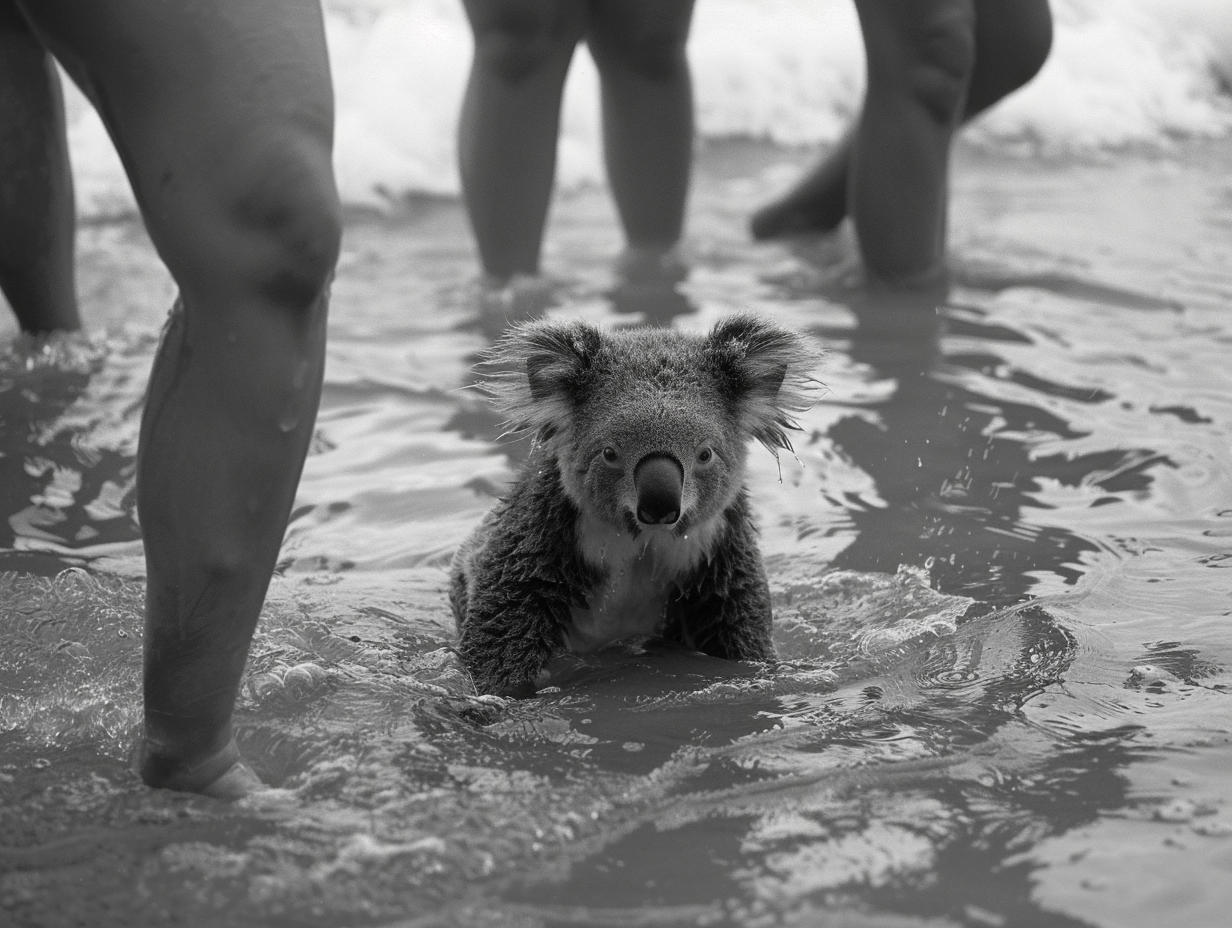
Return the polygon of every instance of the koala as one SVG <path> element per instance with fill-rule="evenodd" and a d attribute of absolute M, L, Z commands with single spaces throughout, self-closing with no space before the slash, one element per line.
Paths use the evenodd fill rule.
<path fill-rule="evenodd" d="M 705 336 L 651 328 L 603 331 L 582 322 L 536 322 L 514 328 L 488 355 L 499 372 L 484 387 L 507 416 L 510 432 L 533 434 L 533 446 L 517 483 L 458 551 L 452 563 L 450 601 L 459 628 L 461 657 L 481 692 L 517 696 L 533 695 L 535 681 L 553 656 L 563 651 L 586 653 L 625 638 L 661 636 L 707 654 L 732 660 L 773 660 L 770 598 L 745 484 L 749 439 L 757 439 L 773 453 L 792 448 L 784 430 L 798 428 L 791 414 L 811 406 L 817 351 L 808 340 L 746 314 L 719 323 Z"/>

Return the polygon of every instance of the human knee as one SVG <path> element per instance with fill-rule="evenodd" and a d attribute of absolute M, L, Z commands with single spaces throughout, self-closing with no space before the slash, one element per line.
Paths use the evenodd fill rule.
<path fill-rule="evenodd" d="M 471 13 L 471 25 L 474 36 L 475 67 L 511 84 L 520 83 L 542 69 L 551 61 L 562 55 L 568 55 L 581 37 L 583 30 L 581 5 L 572 0 L 567 0 L 563 5 L 494 4 L 479 15 Z"/>
<path fill-rule="evenodd" d="M 306 305 L 316 302 L 331 277 L 340 248 L 341 226 L 340 207 L 334 183 L 328 145 L 319 144 L 316 140 L 291 133 L 268 144 L 243 163 L 237 171 L 226 215 L 236 232 L 235 242 L 242 250 L 235 253 L 251 283 L 268 299 L 290 305 Z"/>
<path fill-rule="evenodd" d="M 603 19 L 593 23 L 586 39 L 600 72 L 612 67 L 618 67 L 653 82 L 665 82 L 687 72 L 686 47 L 689 29 L 687 21 L 671 20 L 657 22 L 625 24 Z"/>
<path fill-rule="evenodd" d="M 906 80 L 909 93 L 940 123 L 954 124 L 961 116 L 975 62 L 976 49 L 974 13 L 966 6 L 948 10 L 932 18 L 910 37 L 910 46 L 906 52 Z"/>

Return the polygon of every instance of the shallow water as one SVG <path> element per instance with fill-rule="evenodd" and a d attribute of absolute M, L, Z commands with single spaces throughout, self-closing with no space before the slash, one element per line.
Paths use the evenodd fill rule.
<path fill-rule="evenodd" d="M 1232 368 L 1232 160 L 1225 145 L 1193 145 L 1167 155 L 1047 164 L 963 154 L 957 171 L 952 236 L 957 283 L 945 306 L 886 306 L 853 285 L 848 241 L 752 246 L 742 222 L 801 162 L 792 152 L 730 143 L 702 152 L 683 282 L 619 279 L 614 219 L 601 190 L 559 200 L 546 259 L 555 284 L 500 305 L 481 300 L 462 212 L 454 201 L 415 201 L 390 217 L 352 216 L 335 290 L 327 380 L 317 435 L 240 702 L 241 748 L 276 791 L 236 806 L 142 789 L 125 765 L 138 717 L 142 570 L 133 502 L 133 456 L 144 378 L 172 289 L 139 229 L 127 223 L 90 225 L 82 231 L 82 288 L 93 335 L 38 344 L 3 334 L 0 364 L 0 794 L 0 924 L 459 925 L 1218 925 L 1232 906 L 1232 740 L 1229 736 L 1232 588 Z M 557 665 L 553 689 L 517 704 L 475 697 L 453 654 L 444 565 L 514 471 L 525 449 L 498 443 L 499 422 L 467 385 L 473 360 L 510 318 L 535 314 L 706 328 L 729 311 L 753 309 L 817 336 L 828 348 L 825 398 L 803 418 L 794 456 L 752 452 L 751 482 L 776 604 L 777 668 L 732 664 L 653 644 Z"/>

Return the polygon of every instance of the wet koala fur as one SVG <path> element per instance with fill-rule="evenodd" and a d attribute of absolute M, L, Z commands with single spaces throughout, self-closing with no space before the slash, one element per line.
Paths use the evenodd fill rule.
<path fill-rule="evenodd" d="M 818 351 L 809 341 L 746 314 L 719 323 L 705 337 L 664 329 L 599 330 L 585 323 L 536 322 L 513 329 L 492 351 L 489 359 L 501 373 L 488 380 L 487 391 L 507 414 L 512 432 L 531 432 L 534 443 L 521 477 L 456 554 L 452 568 L 450 598 L 461 636 L 460 653 L 480 692 L 522 696 L 533 693 L 535 680 L 555 653 L 587 652 L 624 638 L 659 636 L 720 658 L 757 661 L 773 659 L 770 597 L 744 483 L 749 439 L 758 439 L 773 452 L 791 447 L 784 430 L 797 427 L 790 415 L 811 405 Z"/>

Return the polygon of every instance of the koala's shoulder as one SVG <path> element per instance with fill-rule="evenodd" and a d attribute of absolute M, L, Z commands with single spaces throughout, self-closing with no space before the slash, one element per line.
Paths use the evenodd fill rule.
<path fill-rule="evenodd" d="M 529 459 L 522 474 L 510 491 L 486 517 L 480 530 L 473 557 L 488 570 L 498 572 L 509 582 L 539 580 L 549 583 L 581 587 L 593 582 L 592 570 L 583 563 L 577 552 L 576 533 L 578 510 L 563 490 L 558 464 L 548 453 L 538 450 Z"/>

